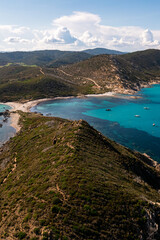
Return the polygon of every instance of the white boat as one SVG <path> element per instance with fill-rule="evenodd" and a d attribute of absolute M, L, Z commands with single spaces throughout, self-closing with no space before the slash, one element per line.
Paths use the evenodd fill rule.
<path fill-rule="evenodd" d="M 140 117 L 140 115 L 133 115 L 136 117 Z"/>

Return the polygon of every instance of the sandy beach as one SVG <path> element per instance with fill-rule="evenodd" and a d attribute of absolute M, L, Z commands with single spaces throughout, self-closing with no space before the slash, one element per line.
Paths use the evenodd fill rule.
<path fill-rule="evenodd" d="M 19 115 L 17 111 L 30 112 L 30 109 L 34 106 L 41 102 L 42 102 L 55 99 L 56 98 L 48 98 L 44 99 L 40 99 L 32 101 L 26 102 L 27 103 L 12 102 L 0 103 L 0 104 L 4 104 L 9 106 L 13 108 L 10 110 L 10 114 L 11 124 L 10 124 L 14 129 L 15 127 L 16 133 L 20 131 L 21 127 L 19 124 L 20 115 Z"/>
<path fill-rule="evenodd" d="M 21 128 L 19 124 L 19 120 L 20 116 L 17 112 L 17 111 L 30 112 L 30 109 L 38 104 L 42 102 L 59 99 L 67 99 L 74 98 L 99 97 L 109 97 L 128 98 L 140 98 L 140 96 L 135 96 L 131 95 L 133 94 L 130 90 L 126 90 L 126 92 L 123 92 L 124 96 L 122 96 L 117 92 L 108 92 L 101 94 L 93 94 L 74 96 L 62 97 L 58 97 L 41 99 L 30 101 L 24 103 L 18 102 L 10 102 L 0 103 L 1 104 L 9 105 L 9 106 L 13 108 L 10 111 L 11 115 L 11 126 L 16 129 L 16 134 L 19 130 L 20 131 Z M 150 83 L 146 85 L 142 85 L 142 89 L 144 87 L 150 87 L 151 85 L 160 83 L 159 81 L 151 81 Z M 125 95 L 126 93 L 126 97 Z"/>
<path fill-rule="evenodd" d="M 20 131 L 21 127 L 20 128 L 19 121 L 20 115 L 17 113 L 11 113 L 10 116 L 11 120 L 11 124 L 10 124 L 14 129 L 15 127 L 16 133 Z"/>
<path fill-rule="evenodd" d="M 116 96 L 116 93 L 114 92 L 105 92 L 107 93 L 99 94 L 88 94 L 84 96 L 89 97 L 108 97 L 106 96 L 111 97 Z"/>
<path fill-rule="evenodd" d="M 116 94 L 112 92 L 106 92 L 108 93 L 100 94 L 94 94 L 82 96 L 74 96 L 62 97 L 48 98 L 35 100 L 26 102 L 27 103 L 13 102 L 6 102 L 4 103 L 0 102 L 0 104 L 4 104 L 9 106 L 13 108 L 10 111 L 11 123 L 10 125 L 14 128 L 16 129 L 16 133 L 20 131 L 21 127 L 19 124 L 19 120 L 20 116 L 17 112 L 17 111 L 30 112 L 30 109 L 35 106 L 39 103 L 52 100 L 61 99 L 68 99 L 77 97 L 78 98 L 83 97 L 98 96 L 96 97 L 105 96 L 113 96 Z"/>

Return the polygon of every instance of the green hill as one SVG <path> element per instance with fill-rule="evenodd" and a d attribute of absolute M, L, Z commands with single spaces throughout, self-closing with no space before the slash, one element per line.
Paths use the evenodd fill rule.
<path fill-rule="evenodd" d="M 3 66 L 9 63 L 16 64 L 14 63 L 18 64 L 21 63 L 29 65 L 45 66 L 49 66 L 56 67 L 65 64 L 69 64 L 81 61 L 82 60 L 88 59 L 92 55 L 82 52 L 81 52 L 61 51 L 57 50 L 42 50 L 42 51 L 22 52 L 12 52 L 0 53 L 0 66 Z"/>
<path fill-rule="evenodd" d="M 89 59 L 72 65 L 64 66 L 60 68 L 66 73 L 71 75 L 78 81 L 84 82 L 85 79 L 88 82 L 95 81 L 99 85 L 99 89 L 94 88 L 95 92 L 99 92 L 114 91 L 122 93 L 127 92 L 127 91 L 133 93 L 140 89 L 143 85 L 144 86 L 148 85 L 154 81 L 160 80 L 160 50 L 148 50 L 144 51 L 120 55 L 101 55 L 95 56 Z M 96 88 L 96 83 L 92 85 Z"/>
<path fill-rule="evenodd" d="M 124 54 L 118 51 L 101 48 L 97 48 L 95 49 L 90 49 L 82 51 L 70 51 L 50 50 L 33 51 L 25 52 L 20 51 L 14 52 L 1 52 L 0 55 L 0 66 L 3 66 L 8 64 L 21 64 L 32 65 L 43 66 L 58 67 L 62 65 L 70 64 L 82 61 L 89 58 L 93 55 L 104 54 Z"/>
<path fill-rule="evenodd" d="M 89 84 L 85 86 L 79 85 L 81 84 L 76 84 L 71 80 L 64 77 L 60 78 L 57 74 L 53 74 L 48 73 L 46 69 L 43 69 L 39 67 L 32 67 L 15 65 L 6 66 L 0 69 L 0 102 L 14 101 L 18 101 L 16 100 L 23 101 L 37 99 L 42 98 L 62 96 L 69 96 L 81 94 L 85 94 L 91 91 L 91 87 Z"/>
<path fill-rule="evenodd" d="M 160 215 L 160 209 L 159 196 L 160 180 L 159 165 L 139 153 L 135 153 L 128 149 L 108 139 L 91 127 L 84 121 L 71 121 L 57 118 L 45 117 L 34 114 L 22 114 L 21 125 L 23 125 L 21 132 L 0 149 L 0 180 L 1 184 L 0 191 L 0 239 L 68 239 L 116 239 L 159 239 Z"/>
<path fill-rule="evenodd" d="M 131 64 L 139 66 L 140 68 L 147 69 L 151 69 L 155 67 L 155 68 L 159 67 L 160 69 L 160 50 L 152 49 L 147 49 L 149 50 L 135 52 L 124 55 L 123 56 L 122 58 L 130 62 L 131 62 Z"/>
<path fill-rule="evenodd" d="M 66 53 L 59 57 L 54 61 L 50 61 L 50 65 L 43 67 L 14 64 L 9 64 L 0 68 L 0 101 L 5 101 L 28 100 L 40 98 L 62 96 L 77 95 L 95 93 L 104 93 L 110 91 L 121 93 L 134 93 L 138 91 L 143 87 L 159 81 L 160 79 L 160 50 L 147 50 L 143 51 L 121 55 L 101 55 L 90 57 L 89 59 L 83 60 L 87 57 L 86 53 L 74 52 L 70 53 Z M 28 57 L 28 62 L 33 63 L 31 58 Z M 73 64 L 68 64 L 68 63 L 78 62 Z M 51 54 L 50 50 L 48 54 Z"/>

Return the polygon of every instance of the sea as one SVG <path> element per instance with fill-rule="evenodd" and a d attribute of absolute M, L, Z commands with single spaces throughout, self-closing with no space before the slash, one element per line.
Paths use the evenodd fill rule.
<path fill-rule="evenodd" d="M 4 120 L 5 120 L 3 116 L 0 116 L 0 147 L 15 134 L 16 130 L 12 127 L 10 125 L 10 118 L 8 118 L 8 120 L 4 122 Z M 4 112 L 6 110 L 10 110 L 11 108 L 12 107 L 2 104 L 0 104 L 0 112 Z"/>
<path fill-rule="evenodd" d="M 148 88 L 144 88 L 134 96 L 121 95 L 121 94 L 114 96 L 109 97 L 103 96 L 92 96 L 84 98 L 57 99 L 40 103 L 31 109 L 32 112 L 39 112 L 46 116 L 54 116 L 74 120 L 84 119 L 92 126 L 109 138 L 133 150 L 139 151 L 142 153 L 146 153 L 150 156 L 156 161 L 160 162 L 160 85 L 158 84 Z"/>
<path fill-rule="evenodd" d="M 158 84 L 148 88 L 144 88 L 134 96 L 124 95 L 121 94 L 113 96 L 89 96 L 85 98 L 75 98 L 59 99 L 42 102 L 30 109 L 33 112 L 39 112 L 46 116 L 54 116 L 74 120 L 84 119 L 92 126 L 106 136 L 115 141 L 127 147 L 140 152 L 145 153 L 152 157 L 156 161 L 160 162 L 160 85 Z M 10 126 L 10 119 L 5 123 L 3 116 L 0 116 L 0 146 L 15 134 L 16 130 Z M 9 106 L 0 104 L 0 112 L 1 112 L 11 108 Z"/>

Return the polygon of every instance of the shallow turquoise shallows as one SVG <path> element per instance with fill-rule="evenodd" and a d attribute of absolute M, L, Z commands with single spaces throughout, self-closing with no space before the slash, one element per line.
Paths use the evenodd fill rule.
<path fill-rule="evenodd" d="M 151 88 L 146 88 L 137 94 L 142 97 L 136 99 L 120 95 L 117 97 L 89 97 L 84 99 L 80 99 L 76 98 L 48 101 L 39 104 L 30 110 L 40 112 L 45 115 L 49 115 L 76 120 L 83 119 L 89 122 L 93 126 L 100 131 L 105 135 L 118 142 L 126 146 L 139 151 L 145 152 L 158 161 L 160 161 L 160 93 L 160 85 L 155 85 Z M 106 111 L 107 109 L 111 109 L 111 111 Z"/>
<path fill-rule="evenodd" d="M 10 126 L 10 120 L 9 118 L 7 122 L 4 122 L 4 117 L 2 116 L 0 116 L 0 146 L 2 146 L 2 144 L 8 140 L 8 139 L 14 135 L 16 131 L 15 130 L 15 129 Z M 3 111 L 11 109 L 11 107 L 6 105 L 0 104 L 0 112 L 5 112 Z"/>

